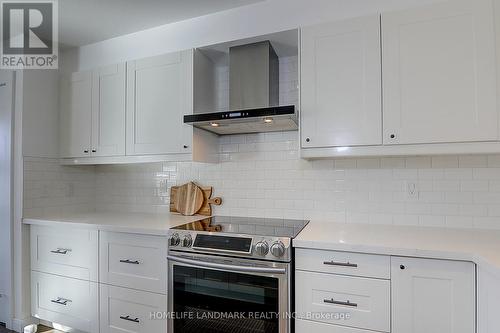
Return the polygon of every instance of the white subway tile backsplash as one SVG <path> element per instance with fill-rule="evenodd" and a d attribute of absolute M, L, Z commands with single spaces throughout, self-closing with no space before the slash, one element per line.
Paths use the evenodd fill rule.
<path fill-rule="evenodd" d="M 364 223 L 473 228 L 500 228 L 500 155 L 481 155 L 421 157 L 347 158 L 311 161 L 300 160 L 298 152 L 298 132 L 280 132 L 219 137 L 222 164 L 208 164 L 185 162 L 71 167 L 58 165 L 58 159 L 26 159 L 24 165 L 24 210 L 26 215 L 32 215 L 65 212 L 103 211 L 168 212 L 170 186 L 194 180 L 201 184 L 214 186 L 214 196 L 222 196 L 224 204 L 214 208 L 217 215 L 244 215 L 262 217 L 322 219 L 343 223 Z M 415 183 L 416 195 L 409 195 L 406 190 Z"/>

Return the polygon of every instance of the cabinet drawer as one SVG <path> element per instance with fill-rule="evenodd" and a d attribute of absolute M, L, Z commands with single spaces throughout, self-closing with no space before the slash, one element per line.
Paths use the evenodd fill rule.
<path fill-rule="evenodd" d="M 312 271 L 345 275 L 390 279 L 390 256 L 363 254 L 346 252 L 304 249 L 297 249 L 295 254 L 296 268 L 300 270 Z"/>
<path fill-rule="evenodd" d="M 363 278 L 338 275 L 296 271 L 296 310 L 300 317 L 307 313 L 316 313 L 327 314 L 327 316 L 318 316 L 310 319 L 316 321 L 363 329 L 390 332 L 390 281 L 386 280 Z"/>
<path fill-rule="evenodd" d="M 166 290 L 167 264 L 167 238 L 159 236 L 152 236 L 107 232 L 101 232 L 100 237 L 100 282 L 118 286 L 165 294 Z"/>
<path fill-rule="evenodd" d="M 33 271 L 31 277 L 31 297 L 32 315 L 43 320 L 56 323 L 86 332 L 95 333 L 99 333 L 98 316 L 98 290 L 97 283 L 69 278 Z"/>
<path fill-rule="evenodd" d="M 101 329 L 99 333 L 118 333 L 122 332 L 139 333 L 166 333 L 167 326 L 166 321 L 161 319 L 151 319 L 150 314 L 157 312 L 165 313 L 167 308 L 165 295 L 133 290 L 101 284 L 100 289 L 101 317 L 100 322 Z"/>
<path fill-rule="evenodd" d="M 365 330 L 348 327 L 336 325 L 322 323 L 314 322 L 306 320 L 295 320 L 295 333 L 312 333 L 310 332 L 318 333 L 374 333 L 373 331 L 369 331 Z"/>
<path fill-rule="evenodd" d="M 76 229 L 72 228 L 46 227 L 32 225 L 30 230 L 31 244 L 31 269 L 37 271 L 97 282 L 98 276 L 98 231 L 94 230 Z"/>

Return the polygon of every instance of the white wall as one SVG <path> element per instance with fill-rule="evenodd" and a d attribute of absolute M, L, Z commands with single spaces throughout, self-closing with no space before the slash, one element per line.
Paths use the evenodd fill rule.
<path fill-rule="evenodd" d="M 8 71 L 0 71 L 0 176 L 0 322 L 6 323 L 8 327 L 11 327 L 11 315 L 13 302 L 12 293 L 12 235 L 13 231 L 12 224 L 12 152 L 13 107 L 14 103 L 14 77 L 12 72 Z"/>
<path fill-rule="evenodd" d="M 47 157 L 51 158 L 58 157 L 59 144 L 58 140 L 59 136 L 58 126 L 59 122 L 58 117 L 59 92 L 58 71 L 54 70 L 30 70 L 24 72 L 23 77 L 23 156 L 38 157 Z"/>
<path fill-rule="evenodd" d="M 324 21 L 367 15 L 385 11 L 394 10 L 440 1 L 441 0 L 269 0 L 251 5 L 237 8 L 226 11 L 166 25 L 159 27 L 115 38 L 69 51 L 62 55 L 61 68 L 68 72 L 88 69 L 103 65 L 179 50 L 208 45 L 291 29 Z"/>

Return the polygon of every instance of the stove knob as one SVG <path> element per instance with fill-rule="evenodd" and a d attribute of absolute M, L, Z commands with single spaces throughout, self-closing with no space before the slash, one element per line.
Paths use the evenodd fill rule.
<path fill-rule="evenodd" d="M 255 252 L 260 256 L 266 256 L 269 251 L 269 247 L 266 241 L 260 241 L 262 242 L 258 242 L 255 246 Z"/>
<path fill-rule="evenodd" d="M 180 243 L 180 239 L 178 234 L 176 233 L 174 234 L 170 237 L 169 243 L 170 241 L 170 246 L 178 246 Z"/>
<path fill-rule="evenodd" d="M 192 244 L 192 239 L 191 235 L 187 234 L 189 235 L 184 236 L 182 243 L 182 246 L 185 247 L 190 247 Z"/>
<path fill-rule="evenodd" d="M 282 257 L 285 253 L 285 245 L 280 241 L 276 241 L 271 247 L 271 252 L 273 256 L 278 257 Z"/>

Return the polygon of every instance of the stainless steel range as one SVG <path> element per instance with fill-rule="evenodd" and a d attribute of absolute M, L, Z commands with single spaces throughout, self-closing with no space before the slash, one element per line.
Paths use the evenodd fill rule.
<path fill-rule="evenodd" d="M 169 312 L 174 315 L 169 319 L 169 332 L 174 333 L 200 332 L 209 333 L 287 333 L 291 331 L 291 323 L 290 314 L 293 309 L 291 298 L 293 271 L 293 249 L 291 245 L 292 239 L 307 225 L 308 221 L 296 220 L 231 217 L 211 217 L 173 228 L 169 232 Z"/>

